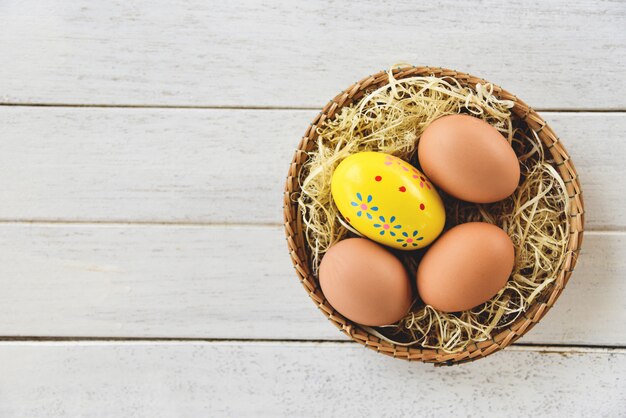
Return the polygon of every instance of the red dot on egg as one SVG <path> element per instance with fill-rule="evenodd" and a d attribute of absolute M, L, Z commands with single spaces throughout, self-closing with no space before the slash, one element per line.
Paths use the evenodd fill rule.
<path fill-rule="evenodd" d="M 382 177 L 380 176 L 376 176 L 375 179 L 378 183 L 379 182 L 382 180 Z"/>
<path fill-rule="evenodd" d="M 349 217 L 346 217 L 346 221 L 349 222 L 351 222 Z"/>
<path fill-rule="evenodd" d="M 424 210 L 425 209 L 425 205 L 423 203 L 419 205 L 420 209 L 420 210 Z"/>
<path fill-rule="evenodd" d="M 399 189 L 400 192 L 405 192 L 406 190 L 407 189 L 403 186 L 402 185 Z"/>

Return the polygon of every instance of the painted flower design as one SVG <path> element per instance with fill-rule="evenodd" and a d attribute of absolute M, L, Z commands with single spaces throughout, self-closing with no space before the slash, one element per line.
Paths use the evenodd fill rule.
<path fill-rule="evenodd" d="M 429 182 L 424 176 L 420 174 L 418 170 L 412 167 L 412 172 L 413 170 L 412 176 L 415 180 L 419 181 L 420 188 L 424 188 L 425 186 L 429 189 L 431 189 L 432 188 Z"/>
<path fill-rule="evenodd" d="M 413 232 L 411 236 L 410 234 L 406 232 L 402 232 L 402 236 L 403 238 L 396 239 L 396 242 L 403 243 L 401 247 L 406 247 L 409 245 L 414 246 L 412 247 L 417 247 L 418 245 L 417 241 L 419 241 L 423 240 L 423 237 L 418 237 L 418 231 L 416 230 L 414 231 Z"/>
<path fill-rule="evenodd" d="M 369 195 L 364 199 L 360 192 L 356 192 L 356 201 L 351 201 L 351 205 L 357 209 L 357 216 L 360 217 L 364 214 L 369 220 L 373 219 L 371 212 L 377 212 L 379 207 L 370 205 L 372 201 L 372 197 L 373 196 Z"/>
<path fill-rule="evenodd" d="M 379 216 L 379 221 L 382 223 L 377 223 L 373 224 L 374 227 L 380 230 L 379 234 L 384 236 L 388 232 L 392 236 L 396 237 L 396 232 L 392 229 L 400 229 L 403 227 L 399 224 L 393 224 L 396 220 L 396 216 L 391 216 L 388 220 L 388 222 L 384 216 Z"/>
<path fill-rule="evenodd" d="M 410 170 L 406 167 L 407 163 L 399 158 L 390 155 L 386 155 L 384 164 L 388 166 L 395 164 L 404 171 L 407 172 Z"/>
<path fill-rule="evenodd" d="M 420 175 L 419 177 L 420 183 L 419 183 L 421 188 L 423 188 L 425 186 L 429 189 L 431 189 L 431 186 L 429 182 L 424 177 Z M 414 178 L 416 178 L 415 175 Z"/>
<path fill-rule="evenodd" d="M 394 163 L 405 172 L 411 172 L 412 178 L 418 181 L 421 188 L 428 187 L 426 188 L 431 189 L 432 187 L 427 179 L 414 167 L 410 164 L 399 158 L 390 155 L 386 155 L 384 164 L 390 166 L 394 164 Z"/>

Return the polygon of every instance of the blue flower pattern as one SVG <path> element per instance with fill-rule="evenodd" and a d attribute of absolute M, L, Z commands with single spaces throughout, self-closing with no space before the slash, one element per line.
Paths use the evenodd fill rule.
<path fill-rule="evenodd" d="M 378 233 L 383 236 L 388 232 L 392 236 L 396 237 L 396 232 L 393 231 L 393 229 L 400 229 L 403 227 L 399 224 L 394 224 L 396 217 L 392 215 L 387 222 L 384 216 L 379 216 L 379 220 L 383 223 L 376 223 L 372 225 L 376 228 L 380 228 L 382 230 Z"/>
<path fill-rule="evenodd" d="M 402 243 L 402 247 L 408 247 L 406 246 L 411 245 L 416 248 L 419 244 L 416 242 L 423 240 L 423 237 L 418 237 L 418 231 L 414 230 L 411 236 L 406 232 L 402 232 L 402 234 L 401 235 L 405 238 L 400 238 L 395 240 L 397 241 L 395 242 Z"/>
<path fill-rule="evenodd" d="M 356 194 L 357 201 L 351 201 L 351 206 L 358 208 L 357 215 L 360 218 L 364 213 L 368 219 L 372 220 L 374 218 L 370 212 L 377 212 L 379 208 L 376 206 L 371 206 L 370 204 L 372 201 L 372 196 L 368 195 L 364 201 L 363 196 L 358 191 Z"/>

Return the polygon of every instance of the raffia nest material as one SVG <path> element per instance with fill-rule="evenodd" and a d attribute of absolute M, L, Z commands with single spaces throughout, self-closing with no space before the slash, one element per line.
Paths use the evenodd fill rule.
<path fill-rule="evenodd" d="M 284 211 L 287 241 L 297 274 L 313 301 L 335 325 L 354 340 L 382 353 L 405 359 L 444 364 L 453 364 L 481 358 L 509 345 L 536 324 L 555 302 L 567 282 L 575 265 L 582 240 L 583 222 L 583 203 L 577 175 L 569 156 L 555 134 L 540 116 L 515 96 L 481 79 L 446 69 L 427 67 L 403 67 L 376 74 L 356 83 L 327 104 L 305 133 L 291 164 L 285 188 Z M 408 316 L 397 323 L 374 329 L 351 322 L 332 308 L 319 288 L 316 273 L 321 257 L 332 244 L 352 234 L 342 220 L 330 197 L 329 185 L 334 167 L 349 154 L 366 150 L 389 152 L 418 166 L 415 151 L 419 135 L 432 120 L 450 113 L 469 113 L 481 118 L 499 129 L 516 151 L 522 170 L 522 182 L 512 197 L 491 205 L 469 204 L 444 195 L 447 213 L 446 229 L 461 222 L 481 220 L 499 225 L 510 235 L 516 247 L 516 265 L 507 286 L 490 301 L 470 311 L 454 314 L 439 313 L 417 299 Z M 398 253 L 408 270 L 414 273 L 422 251 Z"/>

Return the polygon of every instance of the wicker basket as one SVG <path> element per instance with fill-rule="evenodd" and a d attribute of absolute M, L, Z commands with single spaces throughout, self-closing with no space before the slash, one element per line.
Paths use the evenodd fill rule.
<path fill-rule="evenodd" d="M 326 105 L 307 129 L 296 151 L 290 166 L 284 192 L 284 222 L 289 250 L 297 275 L 310 297 L 331 322 L 352 339 L 378 352 L 402 359 L 415 360 L 442 365 L 449 365 L 471 361 L 482 358 L 506 347 L 526 333 L 543 317 L 554 304 L 564 288 L 575 266 L 582 241 L 584 220 L 583 201 L 577 173 L 570 157 L 557 136 L 540 115 L 518 98 L 495 85 L 494 92 L 499 98 L 514 101 L 513 116 L 523 121 L 538 134 L 546 150 L 550 152 L 565 183 L 571 200 L 569 221 L 571 234 L 565 260 L 548 297 L 542 302 L 535 302 L 523 316 L 488 340 L 468 346 L 464 351 L 452 354 L 438 350 L 399 346 L 374 336 L 357 324 L 352 322 L 333 309 L 324 296 L 310 268 L 309 255 L 302 228 L 302 221 L 296 200 L 300 189 L 298 180 L 300 171 L 307 158 L 306 152 L 312 149 L 318 136 L 316 130 L 325 120 L 334 116 L 342 106 L 349 105 L 363 97 L 366 91 L 388 84 L 387 72 L 381 71 L 350 86 Z M 398 79 L 415 76 L 453 77 L 464 86 L 474 86 L 478 83 L 484 84 L 488 81 L 460 72 L 436 67 L 410 67 L 393 70 L 393 74 Z"/>

